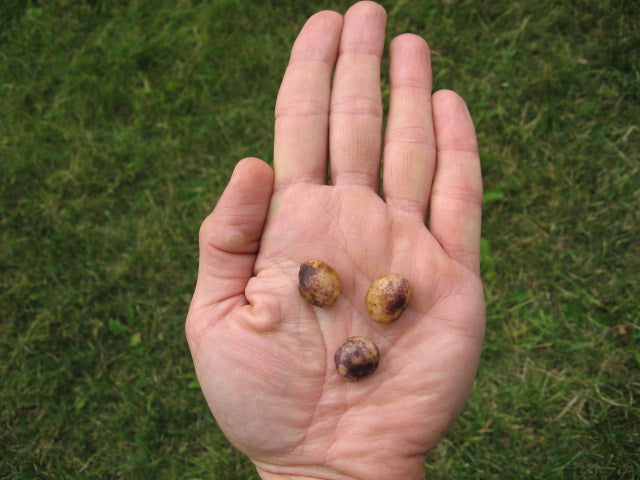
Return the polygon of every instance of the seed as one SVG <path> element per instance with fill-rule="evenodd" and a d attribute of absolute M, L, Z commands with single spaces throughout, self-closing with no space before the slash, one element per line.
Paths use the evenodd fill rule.
<path fill-rule="evenodd" d="M 344 343 L 337 349 L 334 358 L 335 365 L 339 376 L 344 380 L 350 382 L 356 382 L 366 377 L 371 374 L 377 369 L 379 362 L 379 350 L 373 341 L 361 336 L 353 336 L 346 339 Z"/>
<path fill-rule="evenodd" d="M 408 281 L 400 275 L 391 274 L 380 277 L 373 282 L 366 295 L 365 300 L 365 306 L 371 318 L 375 321 L 381 323 L 391 323 L 398 319 L 408 305 L 412 292 L 411 288 Z"/>
<path fill-rule="evenodd" d="M 299 276 L 299 290 L 302 296 L 313 305 L 322 308 L 332 306 L 340 296 L 342 284 L 338 275 L 333 268 L 324 262 L 319 260 L 309 260 L 300 265 Z"/>

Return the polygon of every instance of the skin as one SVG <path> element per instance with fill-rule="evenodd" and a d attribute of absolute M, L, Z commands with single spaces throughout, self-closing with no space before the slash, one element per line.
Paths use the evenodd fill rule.
<path fill-rule="evenodd" d="M 323 11 L 309 18 L 294 44 L 276 104 L 274 169 L 254 157 L 240 161 L 217 205 L 201 226 L 198 280 L 186 322 L 187 337 L 202 390 L 216 421 L 232 443 L 253 461 L 262 479 L 424 479 L 424 458 L 451 426 L 468 397 L 480 354 L 484 330 L 484 303 L 479 271 L 481 172 L 473 123 L 463 100 L 452 91 L 432 92 L 429 48 L 423 38 L 404 33 L 390 43 L 390 103 L 384 142 L 381 133 L 380 59 L 383 52 L 386 15 L 381 5 L 359 1 L 343 15 Z M 390 272 L 401 272 L 413 288 L 413 297 L 399 322 L 378 325 L 370 319 L 362 301 L 373 280 Z M 315 308 L 303 299 L 298 290 L 299 264 L 310 258 L 321 258 L 341 273 L 342 294 L 330 309 Z M 380 348 L 380 365 L 374 374 L 356 383 L 345 382 L 335 373 L 334 352 L 348 336 L 368 337 Z M 380 157 L 384 156 L 382 192 L 378 192 Z"/>

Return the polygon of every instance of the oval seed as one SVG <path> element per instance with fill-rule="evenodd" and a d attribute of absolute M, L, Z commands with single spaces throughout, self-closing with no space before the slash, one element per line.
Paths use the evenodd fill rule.
<path fill-rule="evenodd" d="M 381 323 L 391 323 L 398 319 L 408 305 L 412 292 L 409 282 L 401 275 L 391 274 L 380 277 L 373 282 L 366 295 L 365 300 L 365 306 L 371 318 L 375 321 Z"/>
<path fill-rule="evenodd" d="M 335 365 L 339 376 L 344 380 L 350 382 L 356 382 L 370 375 L 377 369 L 379 362 L 379 350 L 373 341 L 361 336 L 353 336 L 346 339 L 344 343 L 338 348 L 334 356 Z"/>
<path fill-rule="evenodd" d="M 302 296 L 313 305 L 322 308 L 332 306 L 340 296 L 342 284 L 338 275 L 332 267 L 320 260 L 309 260 L 300 265 L 299 276 L 299 290 Z"/>

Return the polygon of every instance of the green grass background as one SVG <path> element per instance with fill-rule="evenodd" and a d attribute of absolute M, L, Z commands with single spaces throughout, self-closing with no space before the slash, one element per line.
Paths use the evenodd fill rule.
<path fill-rule="evenodd" d="M 0 15 L 0 479 L 94 479 L 255 479 L 251 463 L 229 445 L 211 417 L 196 382 L 182 328 L 197 271 L 197 228 L 220 194 L 237 159 L 251 155 L 271 161 L 274 102 L 291 44 L 307 16 L 326 7 L 345 12 L 348 1 L 130 0 L 3 0 Z M 383 2 L 389 14 L 388 37 L 408 31 L 423 35 L 432 47 L 436 88 L 455 88 L 467 101 L 478 129 L 485 186 L 482 262 L 488 308 L 486 344 L 473 393 L 457 424 L 426 460 L 430 479 L 640 479 L 640 299 L 638 281 L 640 266 L 640 9 L 636 1 L 464 1 L 400 0 Z M 382 89 L 387 100 L 388 82 L 385 70 Z"/>

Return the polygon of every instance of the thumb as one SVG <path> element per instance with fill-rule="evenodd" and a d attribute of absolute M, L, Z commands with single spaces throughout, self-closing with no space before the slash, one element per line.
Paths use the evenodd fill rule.
<path fill-rule="evenodd" d="M 192 331 L 191 326 L 197 331 L 205 325 L 189 325 L 203 321 L 215 322 L 227 315 L 232 310 L 247 303 L 244 294 L 245 287 L 252 273 L 273 188 L 274 173 L 270 166 L 256 158 L 245 158 L 237 164 L 229 182 L 211 214 L 204 220 L 200 228 L 199 241 L 200 254 L 197 283 L 187 319 L 187 334 Z M 203 308 L 207 308 L 207 315 L 198 314 Z"/>

